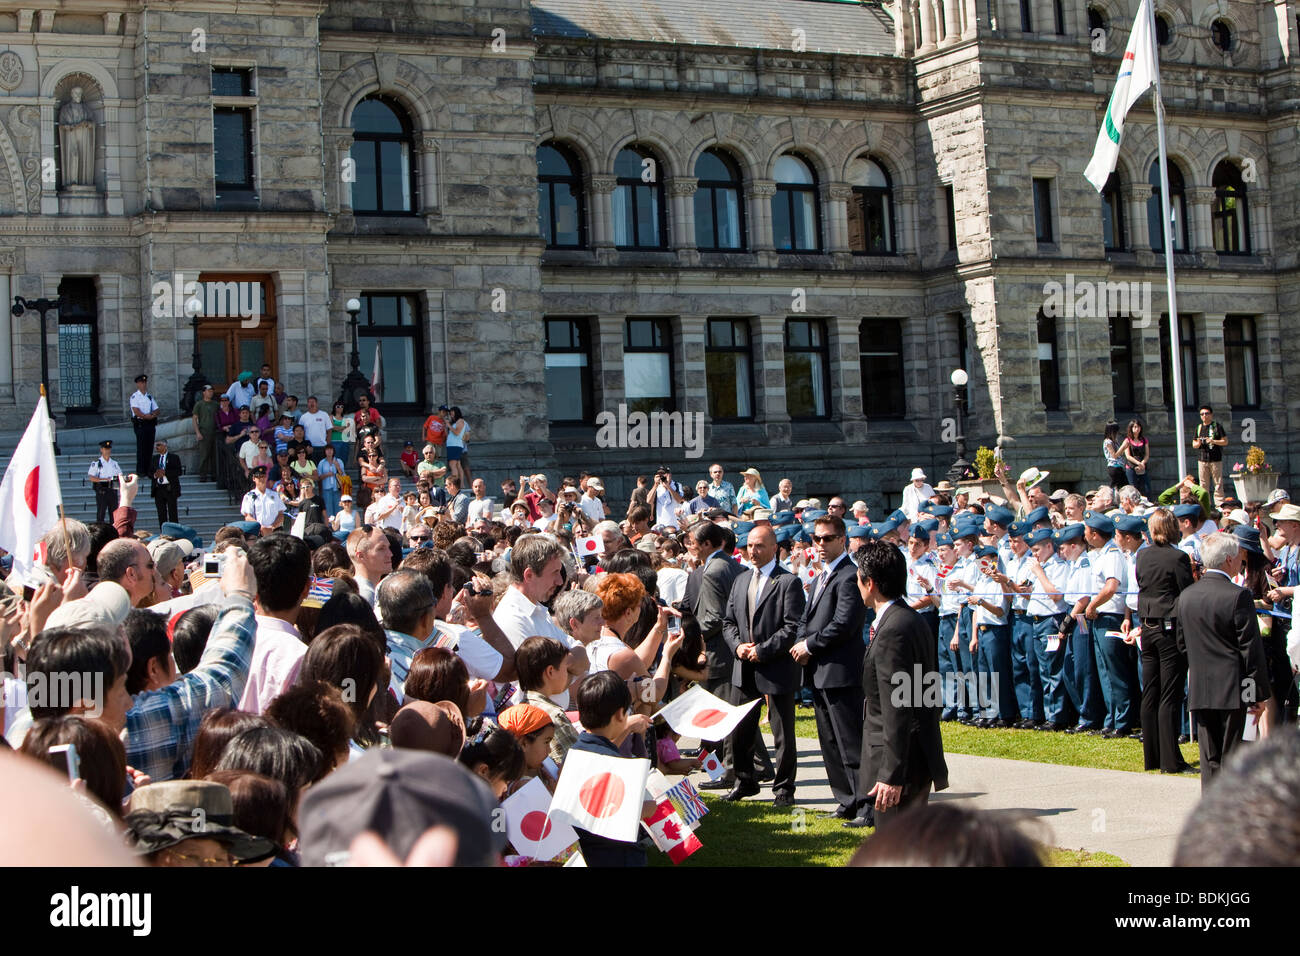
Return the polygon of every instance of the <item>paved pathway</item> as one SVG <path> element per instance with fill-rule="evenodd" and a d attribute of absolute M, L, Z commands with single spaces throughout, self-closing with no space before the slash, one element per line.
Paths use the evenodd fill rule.
<path fill-rule="evenodd" d="M 946 754 L 951 787 L 931 799 L 959 801 L 974 808 L 1032 818 L 1023 825 L 1029 833 L 1050 846 L 1108 852 L 1135 866 L 1170 866 L 1179 832 L 1200 799 L 1199 776 L 1174 776 L 1088 768 L 958 754 Z M 835 808 L 816 739 L 799 738 L 796 804 L 817 810 L 829 810 Z M 755 800 L 770 801 L 773 794 L 766 786 Z"/>

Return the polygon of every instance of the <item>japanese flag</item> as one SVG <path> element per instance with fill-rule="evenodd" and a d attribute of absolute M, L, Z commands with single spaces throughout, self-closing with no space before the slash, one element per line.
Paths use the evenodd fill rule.
<path fill-rule="evenodd" d="M 707 752 L 702 754 L 701 767 L 708 775 L 711 781 L 715 781 L 720 779 L 725 773 L 725 769 L 716 754 Z"/>
<path fill-rule="evenodd" d="M 650 835 L 659 849 L 668 855 L 674 864 L 680 863 L 702 847 L 701 842 L 683 821 L 669 800 L 665 798 L 660 800 L 652 814 L 642 820 L 642 824 Z"/>
<path fill-rule="evenodd" d="M 61 494 L 53 449 L 53 439 L 45 397 L 42 393 L 29 425 L 14 451 L 0 487 L 0 547 L 13 555 L 13 570 L 19 574 L 15 581 L 26 581 L 32 565 L 45 556 L 36 554 L 42 536 L 58 524 Z"/>
<path fill-rule="evenodd" d="M 661 717 L 679 734 L 711 741 L 721 740 L 728 736 L 751 709 L 760 702 L 757 698 L 742 706 L 734 706 L 713 695 L 697 684 L 661 709 L 656 716 Z"/>
<path fill-rule="evenodd" d="M 575 549 L 579 558 L 603 554 L 605 550 L 603 540 L 600 536 L 579 536 L 575 538 Z"/>
<path fill-rule="evenodd" d="M 552 860 L 564 854 L 566 850 L 578 842 L 577 834 L 568 823 L 549 817 L 551 795 L 540 778 L 533 778 L 530 782 L 502 803 L 506 818 L 508 838 L 511 844 L 519 855 L 542 861 Z"/>
<path fill-rule="evenodd" d="M 627 759 L 571 749 L 566 757 L 551 805 L 551 822 L 562 821 L 591 833 L 621 842 L 634 842 L 637 838 L 643 798 L 651 761 L 644 759 Z"/>

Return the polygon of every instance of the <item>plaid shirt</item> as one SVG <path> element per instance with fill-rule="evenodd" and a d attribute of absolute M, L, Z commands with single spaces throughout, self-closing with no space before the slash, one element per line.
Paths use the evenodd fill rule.
<path fill-rule="evenodd" d="M 544 711 L 551 719 L 555 727 L 555 733 L 550 748 L 550 755 L 558 766 L 562 766 L 568 751 L 577 740 L 579 734 L 563 709 L 558 706 L 547 696 L 535 691 L 526 691 L 524 702 Z"/>
<path fill-rule="evenodd" d="M 133 708 L 127 714 L 127 762 L 156 782 L 183 777 L 189 766 L 194 741 L 203 715 L 210 708 L 237 707 L 247 680 L 254 647 L 256 628 L 252 605 L 247 599 L 235 596 L 225 599 L 197 668 L 165 687 L 135 695 Z"/>

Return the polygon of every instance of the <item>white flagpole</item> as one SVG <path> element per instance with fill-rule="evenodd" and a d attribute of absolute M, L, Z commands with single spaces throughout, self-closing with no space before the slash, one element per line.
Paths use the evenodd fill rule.
<path fill-rule="evenodd" d="M 1172 227 L 1163 108 L 1154 7 L 1152 0 L 1143 0 L 1147 12 L 1154 80 L 1154 102 L 1157 125 L 1165 263 L 1171 354 L 1171 376 L 1174 394 L 1175 432 L 1179 481 L 1187 474 L 1186 453 L 1184 434 L 1183 372 L 1174 273 L 1174 245 Z"/>

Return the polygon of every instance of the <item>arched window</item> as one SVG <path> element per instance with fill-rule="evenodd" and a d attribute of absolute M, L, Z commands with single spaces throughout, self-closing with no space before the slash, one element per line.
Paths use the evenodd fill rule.
<path fill-rule="evenodd" d="M 1176 252 L 1185 252 L 1188 248 L 1188 233 L 1183 176 L 1175 163 L 1170 161 L 1168 165 L 1168 176 L 1170 191 L 1170 208 L 1172 220 L 1172 230 Z M 1149 173 L 1149 182 L 1152 188 L 1152 195 L 1148 201 L 1148 221 L 1151 249 L 1158 252 L 1163 251 L 1164 241 L 1159 163 L 1152 163 Z"/>
<path fill-rule="evenodd" d="M 415 212 L 416 204 L 413 131 L 404 111 L 394 102 L 380 95 L 373 95 L 358 104 L 352 115 L 353 141 L 351 155 L 355 163 L 355 180 L 352 185 L 352 203 L 357 214 L 390 215 Z"/>
<path fill-rule="evenodd" d="M 811 168 L 804 160 L 793 154 L 787 154 L 778 158 L 774 168 L 774 175 L 777 185 L 772 201 L 772 215 L 774 243 L 777 250 L 802 252 L 819 251 L 819 221 L 816 178 Z"/>
<path fill-rule="evenodd" d="M 649 151 L 639 147 L 629 147 L 620 151 L 615 163 L 616 187 L 613 199 L 613 219 L 615 246 L 625 249 L 666 249 L 666 229 L 663 193 L 663 170 L 657 158 Z"/>
<path fill-rule="evenodd" d="M 1127 245 L 1124 225 L 1123 208 L 1119 175 L 1113 171 L 1106 183 L 1101 195 L 1104 246 L 1105 250 L 1124 250 Z"/>
<path fill-rule="evenodd" d="M 873 160 L 864 157 L 856 160 L 850 165 L 848 177 L 852 187 L 848 210 L 848 234 L 850 250 L 860 254 L 891 254 L 897 251 L 895 244 L 894 211 L 891 182 L 887 172 Z"/>
<path fill-rule="evenodd" d="M 741 179 L 739 168 L 729 157 L 717 150 L 709 149 L 699 157 L 694 171 L 698 184 L 694 199 L 696 245 L 702 251 L 724 251 L 739 250 L 744 247 L 743 206 L 741 199 Z"/>
<path fill-rule="evenodd" d="M 539 201 L 539 228 L 548 248 L 583 248 L 585 244 L 582 183 L 579 163 L 566 148 L 548 143 L 539 147 L 537 154 Z"/>
<path fill-rule="evenodd" d="M 1249 255 L 1251 251 L 1251 243 L 1246 188 L 1241 172 L 1235 164 L 1225 160 L 1216 167 L 1212 181 L 1215 191 L 1214 207 L 1212 213 L 1215 249 L 1218 253 Z"/>

